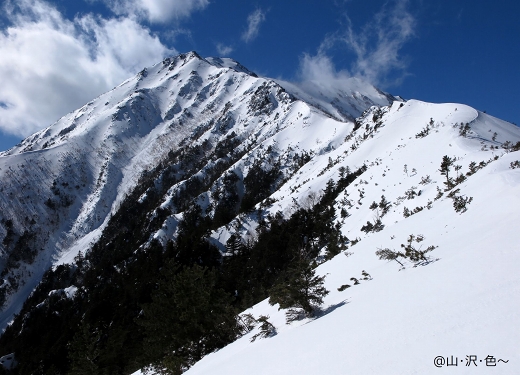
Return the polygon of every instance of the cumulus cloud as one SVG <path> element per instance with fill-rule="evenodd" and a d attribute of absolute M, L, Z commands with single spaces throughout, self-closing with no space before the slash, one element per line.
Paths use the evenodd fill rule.
<path fill-rule="evenodd" d="M 179 20 L 190 16 L 193 12 L 203 9 L 209 5 L 209 0 L 104 0 L 116 14 L 122 15 L 133 16 L 147 20 L 152 23 L 165 23 L 174 20 Z"/>
<path fill-rule="evenodd" d="M 218 53 L 220 57 L 226 57 L 234 50 L 233 47 L 225 45 L 221 43 L 217 43 L 216 48 Z"/>
<path fill-rule="evenodd" d="M 20 136 L 26 136 L 50 124 L 66 113 L 77 108 L 131 76 L 144 67 L 154 64 L 165 56 L 174 52 L 163 45 L 159 38 L 130 18 L 106 19 L 89 15 L 78 17 L 71 21 L 64 18 L 56 8 L 41 0 L 18 0 L 15 5 L 9 1 L 3 7 L 10 24 L 0 35 L 0 129 L 8 133 Z"/>
<path fill-rule="evenodd" d="M 249 15 L 247 20 L 248 24 L 247 30 L 242 34 L 242 40 L 248 43 L 256 38 L 258 35 L 261 23 L 265 20 L 265 12 L 260 9 L 258 9 Z"/>
<path fill-rule="evenodd" d="M 349 75 L 358 77 L 377 85 L 389 85 L 388 74 L 397 72 L 402 75 L 393 83 L 397 83 L 406 73 L 407 61 L 399 54 L 402 48 L 414 35 L 415 19 L 407 8 L 408 0 L 396 0 L 391 4 L 387 4 L 359 31 L 354 30 L 351 20 L 347 17 L 346 28 L 328 36 L 322 43 L 316 56 L 312 57 L 307 56 L 302 59 L 301 71 L 308 74 L 313 71 L 312 67 L 328 68 L 324 70 L 332 73 L 334 67 L 326 64 L 332 64 L 327 56 L 330 50 L 339 46 L 347 48 L 354 56 L 354 60 L 349 69 L 339 72 L 343 76 Z"/>

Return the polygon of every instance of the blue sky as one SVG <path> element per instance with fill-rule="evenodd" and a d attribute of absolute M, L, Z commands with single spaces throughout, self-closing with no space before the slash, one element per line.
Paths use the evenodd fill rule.
<path fill-rule="evenodd" d="M 460 102 L 520 125 L 519 91 L 520 85 L 520 4 L 515 1 L 460 0 L 456 1 L 394 0 L 289 0 L 285 1 L 199 0 L 3 0 L 0 22 L 0 150 L 7 149 L 35 131 L 49 125 L 60 117 L 113 87 L 143 68 L 154 64 L 166 56 L 193 50 L 204 56 L 229 56 L 261 75 L 293 81 L 316 79 L 333 81 L 346 75 L 358 76 L 395 95 L 433 102 Z"/>

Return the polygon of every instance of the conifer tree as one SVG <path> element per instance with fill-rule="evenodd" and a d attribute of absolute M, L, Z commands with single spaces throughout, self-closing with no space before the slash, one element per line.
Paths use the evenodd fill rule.
<path fill-rule="evenodd" d="M 267 338 L 276 335 L 276 329 L 273 324 L 268 321 L 269 317 L 269 315 L 265 316 L 266 315 L 261 315 L 257 320 L 256 318 L 256 322 L 261 323 L 260 326 L 260 332 L 254 335 L 250 340 L 250 342 L 254 342 L 257 338 Z"/>
<path fill-rule="evenodd" d="M 82 323 L 75 335 L 70 345 L 69 358 L 72 363 L 70 375 L 89 375 L 98 373 L 98 363 L 100 352 L 99 348 L 100 332 L 92 329 L 88 323 Z"/>
<path fill-rule="evenodd" d="M 455 185 L 454 180 L 453 182 L 453 178 L 449 177 L 450 169 L 453 165 L 455 161 L 455 159 L 453 159 L 445 155 L 442 160 L 441 165 L 439 170 L 441 174 L 442 175 L 446 177 L 446 181 L 444 183 L 446 187 L 445 191 L 452 189 Z"/>
<path fill-rule="evenodd" d="M 216 272 L 197 265 L 181 269 L 176 263 L 170 262 L 163 270 L 161 280 L 156 291 L 152 296 L 152 303 L 143 306 L 144 318 L 140 322 L 146 333 L 146 345 L 148 356 L 157 370 L 164 369 L 166 374 L 180 374 L 209 352 L 221 347 L 235 339 L 240 331 L 236 318 L 230 306 L 231 298 L 223 290 L 216 288 L 217 276 Z"/>
<path fill-rule="evenodd" d="M 367 224 L 361 227 L 361 231 L 363 231 L 368 234 L 369 232 L 373 231 L 374 227 L 374 225 L 369 221 L 367 221 Z"/>
<path fill-rule="evenodd" d="M 413 243 L 414 242 L 419 243 L 423 241 L 425 237 L 422 235 L 415 235 L 411 234 L 408 238 L 406 244 L 401 244 L 401 248 L 403 248 L 405 252 L 395 251 L 388 248 L 378 248 L 376 254 L 380 259 L 389 260 L 389 261 L 394 260 L 404 267 L 403 263 L 398 260 L 399 257 L 404 259 L 408 259 L 416 265 L 421 262 L 425 262 L 429 261 L 429 257 L 425 254 L 437 248 L 434 246 L 428 246 L 425 250 L 421 250 L 421 246 L 417 249 Z"/>
<path fill-rule="evenodd" d="M 241 254 L 244 250 L 245 246 L 241 239 L 240 235 L 237 231 L 237 233 L 233 233 L 230 237 L 226 242 L 226 249 L 228 253 L 233 255 L 237 255 Z"/>
<path fill-rule="evenodd" d="M 390 260 L 388 261 L 394 260 L 399 263 L 402 267 L 404 267 L 403 263 L 402 263 L 398 260 L 399 256 L 404 258 L 404 254 L 403 253 L 394 251 L 388 248 L 377 248 L 379 249 L 376 251 L 376 255 L 380 258 L 378 259 Z"/>
<path fill-rule="evenodd" d="M 381 197 L 381 201 L 379 202 L 378 207 L 381 211 L 381 217 L 387 214 L 392 204 L 386 200 L 386 198 L 383 194 Z"/>
<path fill-rule="evenodd" d="M 288 277 L 284 280 L 280 282 L 272 288 L 269 301 L 271 305 L 278 303 L 280 307 L 290 309 L 286 312 L 287 324 L 297 319 L 302 315 L 309 317 L 315 316 L 316 311 L 323 303 L 323 299 L 329 292 L 323 285 L 325 276 L 316 276 L 315 271 L 307 261 L 303 259 L 298 261 L 288 272 Z"/>
<path fill-rule="evenodd" d="M 405 251 L 404 257 L 409 258 L 412 262 L 416 263 L 422 261 L 427 261 L 428 259 L 425 254 L 435 249 L 435 246 L 428 246 L 426 250 L 416 249 L 413 243 L 414 241 L 418 243 L 422 242 L 424 239 L 424 235 L 420 235 L 414 236 L 416 235 L 410 234 L 407 240 L 407 244 L 401 244 L 401 246 Z"/>
<path fill-rule="evenodd" d="M 378 208 L 378 204 L 374 201 L 373 202 L 369 207 L 369 209 L 374 210 L 377 208 Z"/>
<path fill-rule="evenodd" d="M 465 137 L 467 137 L 468 134 L 471 130 L 469 123 L 463 124 L 462 122 L 459 127 L 459 135 Z"/>
<path fill-rule="evenodd" d="M 326 239 L 327 240 L 326 255 L 326 259 L 331 259 L 338 254 L 347 247 L 343 244 L 348 239 L 341 234 L 341 226 L 338 222 L 336 225 L 330 225 L 329 233 Z"/>

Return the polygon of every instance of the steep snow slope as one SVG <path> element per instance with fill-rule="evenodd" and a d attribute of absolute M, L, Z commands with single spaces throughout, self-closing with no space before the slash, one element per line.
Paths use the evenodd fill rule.
<path fill-rule="evenodd" d="M 351 239 L 367 236 L 360 229 L 364 222 L 373 220 L 376 212 L 367 208 L 373 202 L 379 203 L 383 194 L 393 205 L 383 224 L 390 226 L 403 219 L 403 208 L 425 207 L 430 200 L 433 204 L 437 191 L 436 186 L 444 188 L 443 179 L 438 170 L 444 154 L 457 159 L 456 163 L 463 167 L 458 174 L 466 174 L 470 163 L 474 161 L 478 165 L 506 152 L 498 146 L 506 141 L 515 142 L 520 139 L 520 131 L 517 127 L 460 104 L 434 104 L 411 100 L 406 103 L 395 102 L 392 107 L 370 108 L 358 122 L 360 128 L 351 133 L 349 128 L 340 129 L 335 122 L 314 122 L 307 128 L 293 125 L 265 142 L 264 148 L 271 146 L 280 153 L 290 148 L 308 150 L 313 153 L 313 158 L 271 196 L 275 203 L 267 209 L 271 212 L 282 211 L 287 216 L 301 206 L 305 206 L 309 200 L 309 195 L 320 195 L 328 180 L 338 181 L 341 167 L 354 170 L 365 164 L 368 168 L 358 182 L 348 188 L 338 199 L 336 206 L 337 217 L 342 223 L 342 232 Z M 460 136 L 459 124 L 470 124 L 471 130 L 466 137 Z M 432 128 L 425 138 L 416 138 L 416 134 L 427 126 Z M 227 231 L 223 229 L 218 235 L 220 242 L 225 244 Z M 251 233 L 256 224 L 253 219 L 247 226 Z M 431 175 L 430 182 L 421 185 L 421 180 Z M 341 209 L 347 210 L 347 217 L 342 217 Z M 248 218 L 243 218 L 242 222 L 248 223 Z"/>
<path fill-rule="evenodd" d="M 247 311 L 255 316 L 267 315 L 278 331 L 275 336 L 249 343 L 258 328 L 217 352 L 207 356 L 189 370 L 188 374 L 401 374 L 426 374 L 440 372 L 433 360 L 443 368 L 457 359 L 457 373 L 487 373 L 494 363 L 501 374 L 516 374 L 520 371 L 519 334 L 517 328 L 520 324 L 520 277 L 516 271 L 520 262 L 520 236 L 515 228 L 520 216 L 520 169 L 512 169 L 510 164 L 520 159 L 518 151 L 509 153 L 499 145 L 520 140 L 520 130 L 512 125 L 460 104 L 432 104 L 411 100 L 404 104 L 396 102 L 390 107 L 369 110 L 358 121 L 359 128 L 344 139 L 340 138 L 331 148 L 319 148 L 315 137 L 331 140 L 338 130 L 323 122 L 312 134 L 296 128 L 285 129 L 292 137 L 279 136 L 265 142 L 280 151 L 290 147 L 317 151 L 313 158 L 272 195 L 274 204 L 267 208 L 270 212 L 282 211 L 286 217 L 299 206 L 308 204 L 310 192 L 320 195 L 329 179 L 337 180 L 341 166 L 353 168 L 366 164 L 368 169 L 336 199 L 336 216 L 345 235 L 362 240 L 318 267 L 318 274 L 326 276 L 325 284 L 330 293 L 325 299 L 324 312 L 316 319 L 305 319 L 286 325 L 284 311 L 263 301 Z M 400 259 L 404 266 L 392 261 L 379 260 L 374 252 L 385 247 L 398 252 L 411 234 L 425 236 L 417 248 L 435 247 L 427 261 L 417 262 Z M 460 170 L 451 169 L 452 177 L 466 175 L 453 190 L 460 189 L 456 196 L 472 198 L 465 211 L 456 212 L 447 191 L 440 198 L 437 187 L 443 192 L 445 177 L 438 171 L 444 155 L 454 159 Z M 238 225 L 243 236 L 254 235 L 255 220 L 243 214 Z M 392 205 L 387 214 L 369 208 L 371 202 L 379 202 L 383 194 Z M 360 229 L 366 221 L 374 222 L 379 217 L 385 227 L 379 232 L 365 232 Z M 230 234 L 230 229 L 222 228 L 212 236 L 223 245 Z M 428 135 L 416 137 L 428 124 Z M 363 269 L 371 276 L 371 280 L 362 280 Z M 468 124 L 469 128 L 463 137 L 461 124 Z M 340 292 L 336 288 L 348 283 L 350 287 Z M 361 281 L 355 286 L 351 277 Z M 405 207 L 412 212 L 405 217 Z"/>
<path fill-rule="evenodd" d="M 286 129 L 312 125 L 313 132 L 318 135 L 321 124 L 336 131 L 318 139 L 312 148 L 319 153 L 339 145 L 342 139 L 353 127 L 352 123 L 339 122 L 330 118 L 330 114 L 297 99 L 272 80 L 260 78 L 235 61 L 215 58 L 203 59 L 194 52 L 167 59 L 147 69 L 45 129 L 29 137 L 12 149 L 0 154 L 0 238 L 4 239 L 0 245 L 0 264 L 2 271 L 0 302 L 4 308 L 0 322 L 0 327 L 4 327 L 50 266 L 63 262 L 70 262 L 81 251 L 87 251 L 100 236 L 110 216 L 116 212 L 122 200 L 133 188 L 143 173 L 156 167 L 172 152 L 183 146 L 205 142 L 211 147 L 230 136 L 238 135 L 243 149 L 292 136 Z M 389 104 L 390 97 L 380 96 L 373 102 L 359 95 L 349 97 L 346 107 L 354 111 L 348 116 L 356 116 L 360 109 L 375 104 Z M 345 100 L 345 95 L 335 100 Z M 171 230 L 163 235 L 172 235 Z"/>

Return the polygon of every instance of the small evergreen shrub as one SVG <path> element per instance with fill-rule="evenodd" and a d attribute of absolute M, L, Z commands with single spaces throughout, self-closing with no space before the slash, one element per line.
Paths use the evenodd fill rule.
<path fill-rule="evenodd" d="M 414 136 L 417 138 L 423 138 L 430 134 L 430 132 L 433 128 L 434 126 L 434 122 L 433 118 L 431 118 L 429 123 L 418 133 Z"/>
<path fill-rule="evenodd" d="M 468 134 L 471 130 L 469 123 L 463 124 L 461 123 L 459 127 L 459 135 L 465 137 L 467 137 Z"/>
<path fill-rule="evenodd" d="M 425 238 L 423 234 L 415 235 L 411 234 L 408 238 L 406 244 L 401 244 L 401 247 L 405 252 L 392 250 L 388 248 L 380 248 L 376 251 L 376 255 L 382 260 L 387 260 L 391 261 L 394 260 L 404 267 L 404 264 L 398 259 L 400 258 L 411 261 L 415 266 L 420 264 L 424 262 L 427 262 L 431 259 L 426 254 L 430 252 L 436 248 L 436 246 L 429 246 L 424 250 L 422 250 L 422 246 L 417 249 L 415 243 L 421 243 Z"/>
<path fill-rule="evenodd" d="M 458 213 L 463 213 L 467 211 L 467 205 L 471 203 L 473 199 L 473 197 L 469 197 L 456 195 L 460 193 L 460 189 L 455 189 L 457 190 L 454 190 L 447 196 L 453 200 L 453 204 L 454 210 Z"/>
<path fill-rule="evenodd" d="M 424 177 L 421 177 L 421 182 L 420 180 L 419 184 L 426 185 L 432 182 L 430 175 L 428 175 Z"/>
<path fill-rule="evenodd" d="M 266 338 L 271 337 L 277 334 L 277 333 L 276 329 L 274 325 L 268 321 L 269 317 L 269 315 L 265 316 L 266 315 L 260 315 L 260 317 L 255 321 L 260 324 L 260 332 L 252 336 L 252 337 L 249 342 L 253 342 L 258 338 Z"/>

